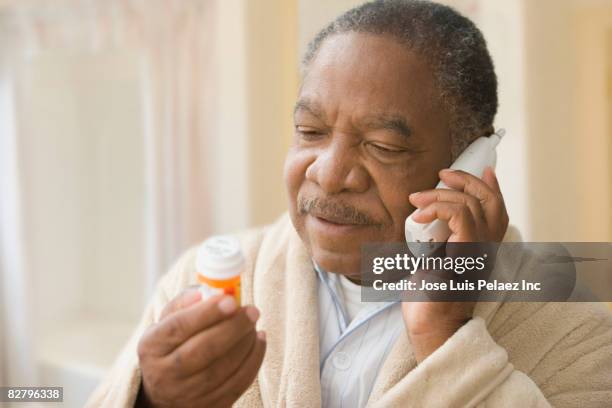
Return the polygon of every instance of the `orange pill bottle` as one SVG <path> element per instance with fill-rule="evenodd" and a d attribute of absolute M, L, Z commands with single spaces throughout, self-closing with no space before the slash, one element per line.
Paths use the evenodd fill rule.
<path fill-rule="evenodd" d="M 215 295 L 222 294 L 234 296 L 238 304 L 240 304 L 240 277 L 244 264 L 244 258 L 239 241 L 236 237 L 227 235 L 220 235 L 211 237 L 201 244 L 198 250 L 196 260 L 197 279 L 200 284 L 200 290 L 204 298 L 208 298 Z"/>

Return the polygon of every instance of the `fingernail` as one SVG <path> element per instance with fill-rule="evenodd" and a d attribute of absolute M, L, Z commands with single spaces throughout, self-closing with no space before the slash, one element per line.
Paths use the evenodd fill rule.
<path fill-rule="evenodd" d="M 410 197 L 414 197 L 420 194 L 422 192 L 414 192 L 410 194 Z"/>
<path fill-rule="evenodd" d="M 441 170 L 441 172 L 453 172 L 456 170 L 454 169 L 449 168 Z"/>
<path fill-rule="evenodd" d="M 256 308 L 252 307 L 248 307 L 246 311 L 247 316 L 252 322 L 256 322 L 259 317 L 259 312 Z"/>
<path fill-rule="evenodd" d="M 266 333 L 263 331 L 258 331 L 257 334 L 257 336 L 260 340 L 265 341 L 266 339 Z"/>
<path fill-rule="evenodd" d="M 221 312 L 225 314 L 230 314 L 234 312 L 237 308 L 237 304 L 234 298 L 229 296 L 227 296 L 222 299 L 218 302 L 218 307 Z"/>

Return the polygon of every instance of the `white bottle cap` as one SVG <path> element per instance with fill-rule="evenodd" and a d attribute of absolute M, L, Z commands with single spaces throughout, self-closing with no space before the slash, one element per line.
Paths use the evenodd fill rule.
<path fill-rule="evenodd" d="M 198 273 L 207 278 L 215 280 L 225 280 L 234 278 L 240 274 L 244 263 L 244 257 L 241 250 L 239 241 L 235 236 L 215 236 L 208 239 L 200 245 L 197 253 L 196 262 L 196 268 Z"/>

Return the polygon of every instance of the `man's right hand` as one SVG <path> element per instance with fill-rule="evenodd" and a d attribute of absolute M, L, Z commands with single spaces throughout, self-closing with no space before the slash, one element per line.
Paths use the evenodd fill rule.
<path fill-rule="evenodd" d="M 204 406 L 229 407 L 240 397 L 253 381 L 261 365 L 265 351 L 265 336 L 263 332 L 256 332 L 255 325 L 260 313 L 254 306 L 239 307 L 231 296 L 218 296 L 202 302 L 200 292 L 196 289 L 188 289 L 169 303 L 163 311 L 159 322 L 149 328 L 139 342 L 138 353 L 142 375 L 142 382 L 136 406 L 163 407 Z"/>

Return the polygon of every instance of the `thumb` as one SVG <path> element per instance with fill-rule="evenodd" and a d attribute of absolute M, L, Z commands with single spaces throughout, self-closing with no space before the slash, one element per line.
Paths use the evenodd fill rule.
<path fill-rule="evenodd" d="M 160 320 L 163 320 L 167 316 L 175 312 L 188 307 L 202 300 L 202 295 L 196 286 L 192 286 L 185 289 L 169 302 L 166 305 L 162 311 L 160 316 Z"/>

